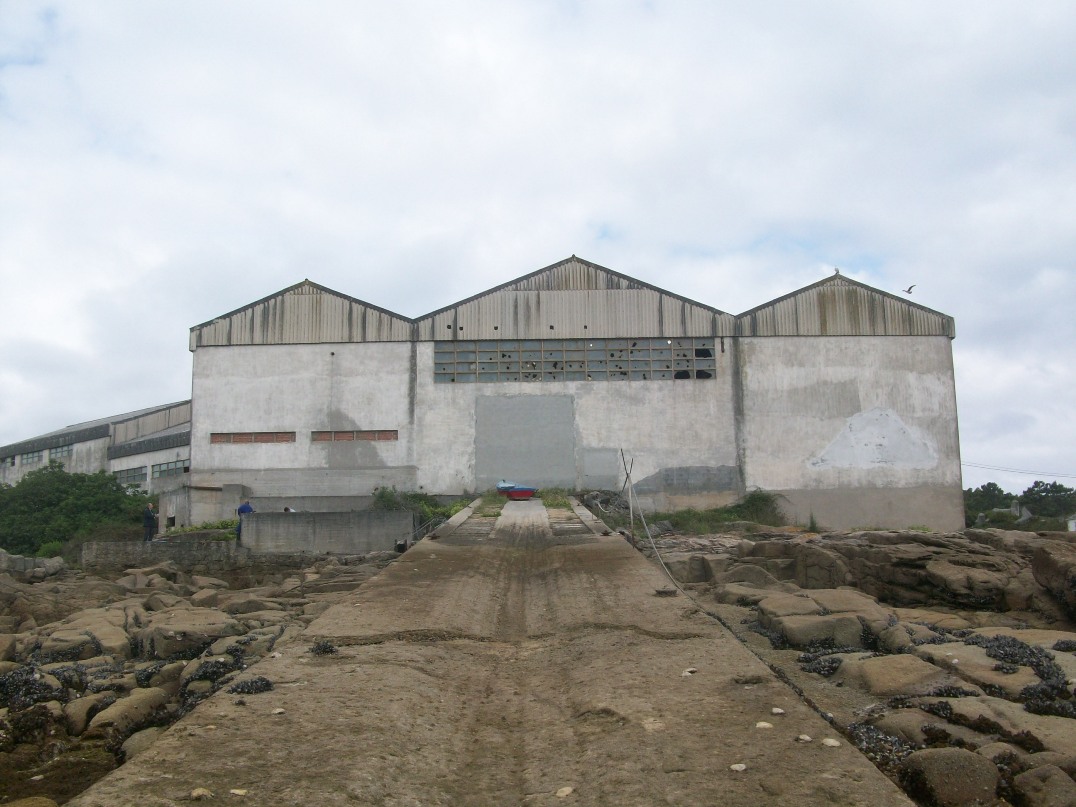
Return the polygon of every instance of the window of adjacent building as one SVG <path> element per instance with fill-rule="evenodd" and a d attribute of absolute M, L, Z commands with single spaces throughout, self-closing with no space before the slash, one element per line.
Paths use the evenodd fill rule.
<path fill-rule="evenodd" d="M 716 372 L 715 338 L 687 337 L 678 339 L 660 338 L 460 341 L 435 343 L 434 379 L 437 383 L 596 381 L 641 381 L 715 378 Z"/>
<path fill-rule="evenodd" d="M 363 441 L 395 441 L 399 439 L 397 430 L 366 430 L 348 431 L 315 431 L 311 433 L 311 442 L 340 442 Z"/>
<path fill-rule="evenodd" d="M 296 432 L 238 432 L 236 433 L 211 433 L 210 438 L 211 444 L 240 444 L 291 443 L 295 442 Z"/>
<path fill-rule="evenodd" d="M 189 472 L 189 460 L 179 460 L 171 462 L 152 465 L 152 478 L 158 478 L 176 476 Z"/>
<path fill-rule="evenodd" d="M 73 445 L 66 445 L 50 449 L 49 454 L 49 459 L 60 459 L 71 456 L 73 452 Z"/>
<path fill-rule="evenodd" d="M 114 476 L 121 485 L 137 485 L 147 480 L 147 471 L 146 466 L 137 467 L 126 469 L 114 472 Z"/>
<path fill-rule="evenodd" d="M 25 452 L 20 455 L 20 464 L 32 464 L 41 462 L 43 459 L 43 450 L 36 450 L 38 451 Z"/>
<path fill-rule="evenodd" d="M 9 467 L 14 467 L 16 463 L 16 459 L 14 455 L 8 457 L 0 458 L 0 465 L 5 465 Z"/>

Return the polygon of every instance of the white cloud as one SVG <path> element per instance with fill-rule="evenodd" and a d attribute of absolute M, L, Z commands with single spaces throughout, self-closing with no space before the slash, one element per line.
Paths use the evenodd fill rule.
<path fill-rule="evenodd" d="M 913 300 L 957 317 L 955 352 L 964 459 L 981 464 L 1076 473 L 1069 456 L 1073 366 L 1076 230 L 1076 9 L 1059 0 L 1022 7 L 1000 2 L 940 4 L 611 2 L 320 3 L 313 9 L 280 2 L 152 4 L 0 2 L 0 272 L 5 302 L 0 320 L 0 444 L 78 421 L 188 396 L 187 328 L 306 278 L 413 317 L 574 254 L 736 314 L 830 274 L 833 268 L 890 292 L 917 283 Z M 968 472 L 966 485 L 998 477 Z"/>

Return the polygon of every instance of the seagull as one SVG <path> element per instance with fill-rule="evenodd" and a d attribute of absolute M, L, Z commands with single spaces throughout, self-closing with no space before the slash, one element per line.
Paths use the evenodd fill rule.
<path fill-rule="evenodd" d="M 840 274 L 840 272 L 839 268 L 834 267 L 834 274 Z"/>
<path fill-rule="evenodd" d="M 911 284 L 907 289 L 901 290 L 905 293 L 911 295 L 912 294 L 912 290 L 915 286 L 917 284 Z"/>

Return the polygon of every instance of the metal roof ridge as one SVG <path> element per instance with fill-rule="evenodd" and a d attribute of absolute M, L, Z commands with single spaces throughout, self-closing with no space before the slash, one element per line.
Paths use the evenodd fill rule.
<path fill-rule="evenodd" d="M 217 316 L 207 321 L 190 327 L 190 331 L 206 327 L 220 320 L 230 317 L 276 298 L 281 297 L 304 286 L 315 288 L 322 292 L 335 296 L 377 311 L 412 325 L 416 322 L 413 319 L 360 299 L 329 288 L 308 279 L 304 280 L 226 313 Z"/>

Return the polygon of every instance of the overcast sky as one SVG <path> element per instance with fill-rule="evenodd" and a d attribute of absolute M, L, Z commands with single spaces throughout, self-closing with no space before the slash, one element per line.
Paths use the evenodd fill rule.
<path fill-rule="evenodd" d="M 1069 0 L 945 2 L 590 2 L 515 0 L 436 2 L 141 2 L 0 0 L 0 445 L 72 424 L 190 397 L 189 328 L 306 279 L 409 317 L 416 317 L 574 254 L 734 314 L 840 271 L 894 294 L 914 283 L 912 300 L 956 317 L 954 350 L 965 488 L 993 480 L 1018 493 L 1039 478 L 1076 486 L 1076 8 Z"/>

